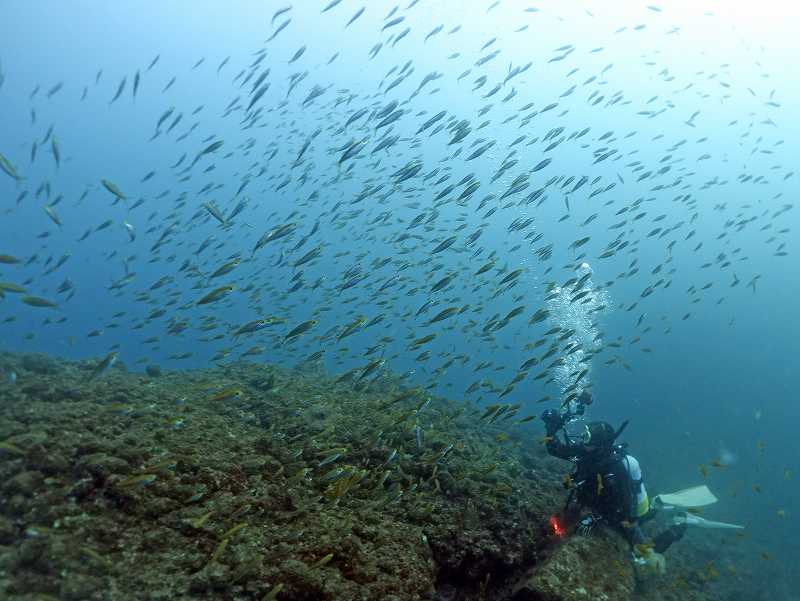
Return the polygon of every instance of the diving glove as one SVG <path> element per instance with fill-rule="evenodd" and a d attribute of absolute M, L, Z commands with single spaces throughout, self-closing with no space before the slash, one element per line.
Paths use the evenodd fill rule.
<path fill-rule="evenodd" d="M 578 525 L 577 530 L 578 533 L 583 536 L 588 536 L 597 523 L 601 520 L 592 515 L 588 515 L 582 519 Z"/>
<path fill-rule="evenodd" d="M 541 419 L 545 426 L 546 432 L 548 436 L 552 436 L 554 434 L 563 426 L 563 419 L 561 414 L 554 409 L 546 409 L 541 415 Z"/>

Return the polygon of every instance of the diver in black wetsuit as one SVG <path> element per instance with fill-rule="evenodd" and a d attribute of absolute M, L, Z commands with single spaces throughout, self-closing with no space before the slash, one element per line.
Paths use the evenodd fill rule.
<path fill-rule="evenodd" d="M 588 422 L 584 433 L 578 437 L 570 437 L 566 431 L 565 425 L 584 412 L 586 406 L 593 402 L 589 391 L 584 391 L 577 399 L 577 410 L 560 413 L 553 409 L 545 410 L 541 416 L 546 428 L 548 453 L 556 457 L 571 461 L 575 467 L 565 483 L 570 489 L 567 507 L 575 500 L 579 507 L 589 509 L 592 513 L 580 522 L 579 531 L 586 535 L 598 521 L 603 521 L 623 534 L 636 553 L 636 546 L 647 545 L 640 524 L 654 517 L 655 510 L 650 505 L 638 461 L 626 452 L 626 445 L 614 443 L 627 424 L 627 420 L 617 431 L 606 422 Z M 674 542 L 682 538 L 687 526 L 683 523 L 674 525 L 655 537 L 651 548 L 657 553 L 662 553 Z"/>

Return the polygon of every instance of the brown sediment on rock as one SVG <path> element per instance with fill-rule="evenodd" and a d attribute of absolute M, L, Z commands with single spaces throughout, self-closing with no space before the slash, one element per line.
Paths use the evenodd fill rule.
<path fill-rule="evenodd" d="M 635 586 L 634 575 L 629 556 L 628 545 L 620 538 L 606 533 L 606 536 L 586 537 L 572 537 L 557 546 L 551 554 L 539 564 L 533 566 L 528 574 L 519 580 L 513 590 L 512 601 L 534 601 L 548 599 L 567 601 L 613 599 L 631 599 Z"/>
<path fill-rule="evenodd" d="M 681 559 L 687 569 L 636 591 L 627 548 L 616 534 L 601 531 L 590 538 L 554 538 L 547 519 L 564 505 L 561 477 L 567 466 L 545 456 L 536 424 L 514 424 L 515 419 L 480 420 L 485 408 L 440 398 L 409 393 L 389 376 L 359 390 L 316 369 L 291 370 L 246 363 L 197 371 L 129 373 L 119 364 L 96 380 L 88 380 L 95 363 L 0 354 L 0 370 L 17 372 L 17 382 L 2 384 L 0 410 L 0 598 L 12 600 L 81 599 L 120 601 L 147 599 L 259 600 L 263 598 L 322 600 L 536 600 L 718 599 L 713 574 Z M 242 391 L 221 401 L 211 401 L 222 390 Z"/>

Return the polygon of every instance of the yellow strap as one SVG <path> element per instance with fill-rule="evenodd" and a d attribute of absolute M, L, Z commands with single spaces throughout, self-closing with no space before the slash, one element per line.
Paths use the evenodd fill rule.
<path fill-rule="evenodd" d="M 636 513 L 637 517 L 642 517 L 649 512 L 649 500 L 646 493 L 644 497 L 637 505 L 636 509 Z"/>

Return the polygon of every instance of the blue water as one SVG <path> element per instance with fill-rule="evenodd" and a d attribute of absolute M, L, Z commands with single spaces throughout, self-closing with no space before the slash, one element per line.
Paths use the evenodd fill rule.
<path fill-rule="evenodd" d="M 9 292 L 2 303 L 1 348 L 97 360 L 116 347 L 126 367 L 194 368 L 234 360 L 254 344 L 265 349 L 251 360 L 292 365 L 322 349 L 327 370 L 338 374 L 383 356 L 386 368 L 443 395 L 461 399 L 472 382 L 491 381 L 468 398 L 492 404 L 528 358 L 545 353 L 555 337 L 533 350 L 524 349 L 554 326 L 579 329 L 503 398 L 529 414 L 557 404 L 574 371 L 553 367 L 546 378 L 534 380 L 546 364 L 568 356 L 563 345 L 573 340 L 598 354 L 577 364 L 590 370 L 580 383 L 594 389 L 593 418 L 632 420 L 625 435 L 642 463 L 651 489 L 673 489 L 705 482 L 721 497 L 713 517 L 747 524 L 753 538 L 776 555 L 797 556 L 797 469 L 797 301 L 800 289 L 796 260 L 798 115 L 800 92 L 792 72 L 799 49 L 781 12 L 755 18 L 720 5 L 627 3 L 614 9 L 599 3 L 492 3 L 420 2 L 385 19 L 396 4 L 370 2 L 362 16 L 344 28 L 362 4 L 345 0 L 325 13 L 317 0 L 299 3 L 269 23 L 283 3 L 15 3 L 5 8 L 0 30 L 2 152 L 23 179 L 19 183 L 0 172 L 0 251 L 26 263 L 0 266 L 0 278 L 58 304 L 58 310 L 31 307 Z M 546 302 L 548 281 L 561 287 L 585 261 L 592 269 L 588 304 Z M 466 201 L 433 207 L 437 194 L 470 173 L 482 185 Z M 234 343 L 230 329 L 268 315 L 287 320 Z M 260 236 L 285 222 L 297 222 L 296 233 L 250 253 Z M 404 112 L 397 122 L 376 132 L 373 114 L 394 100 Z M 201 205 L 212 200 L 226 216 L 247 196 L 246 209 L 224 229 Z M 368 320 L 383 312 L 383 321 L 336 342 L 336 333 L 361 314 Z M 237 287 L 224 300 L 199 307 L 194 303 L 218 285 Z M 437 125 L 467 120 L 472 132 L 453 145 L 452 126 L 431 135 Z M 267 66 L 269 88 L 247 113 L 253 84 Z M 311 318 L 319 323 L 291 344 L 283 342 L 289 329 Z M 448 306 L 470 305 L 463 313 L 434 325 L 425 322 Z M 398 184 L 393 175 L 414 159 L 423 162 L 419 174 Z M 236 255 L 243 261 L 233 272 L 208 283 L 207 276 Z M 343 273 L 358 264 L 367 278 L 342 292 Z M 529 172 L 528 188 L 499 202 L 516 176 Z M 348 142 L 369 139 L 357 157 L 338 164 Z M 520 305 L 525 310 L 501 329 L 483 328 Z M 492 184 L 490 179 L 515 148 L 517 163 Z M 296 269 L 291 265 L 319 244 L 322 257 Z M 60 167 L 44 139 L 50 126 L 61 151 Z M 524 269 L 515 286 L 497 294 L 505 274 Z M 184 171 L 201 150 L 217 139 L 225 144 Z M 385 134 L 400 137 L 388 151 L 371 152 Z M 100 183 L 110 179 L 128 198 L 119 203 Z M 608 258 L 598 258 L 618 236 L 628 245 Z M 431 294 L 430 287 L 448 273 L 455 276 L 445 291 Z M 419 136 L 418 127 L 441 110 L 447 116 Z M 512 69 L 532 65 L 484 98 Z M 409 351 L 409 341 L 433 333 L 435 341 Z M 527 325 L 540 307 L 552 310 L 543 323 Z M 167 334 L 170 323 L 185 320 L 189 327 L 179 335 Z M 432 256 L 435 245 L 455 234 L 454 246 Z M 507 229 L 519 217 L 535 220 L 521 232 Z M 370 111 L 342 132 L 347 119 L 364 106 Z M 57 227 L 42 209 L 50 204 L 64 225 Z M 495 142 L 481 157 L 467 161 L 475 148 Z M 541 261 L 535 253 L 551 243 L 553 257 Z M 136 277 L 123 288 L 108 289 L 130 272 Z M 726 467 L 698 471 L 724 455 Z M 289 293 L 297 270 L 303 271 L 301 288 Z M 412 68 L 410 75 L 386 94 L 387 85 Z M 291 23 L 270 42 L 264 41 L 289 17 Z M 118 101 L 110 103 L 123 77 L 127 85 Z M 267 55 L 242 86 L 261 50 Z M 214 243 L 198 256 L 195 250 L 211 235 Z M 56 292 L 67 277 L 75 294 Z M 303 106 L 315 85 L 325 93 Z M 542 195 L 527 205 L 523 198 L 541 187 Z M 174 106 L 154 140 L 157 120 Z M 162 246 L 152 248 L 168 227 L 174 228 Z M 296 244 L 318 224 L 318 231 L 298 249 Z M 430 299 L 437 303 L 419 317 L 415 313 Z M 291 75 L 306 75 L 289 94 Z M 494 253 L 494 267 L 474 276 Z M 131 90 L 137 70 L 141 78 L 135 100 Z M 497 56 L 478 67 L 475 62 L 499 49 Z M 356 202 L 365 187 L 383 187 Z M 165 315 L 145 322 L 146 315 L 161 308 Z M 538 172 L 530 171 L 546 157 L 553 161 Z M 481 236 L 467 247 L 467 237 L 480 228 Z M 66 262 L 50 274 L 44 273 L 66 255 Z M 166 275 L 175 281 L 150 291 Z M 406 229 L 423 212 L 424 225 Z M 383 336 L 392 339 L 367 357 Z M 429 73 L 439 76 L 414 92 Z M 466 182 L 444 198 L 457 199 Z M 582 175 L 589 181 L 570 194 Z M 131 242 L 124 220 L 137 232 Z"/>

